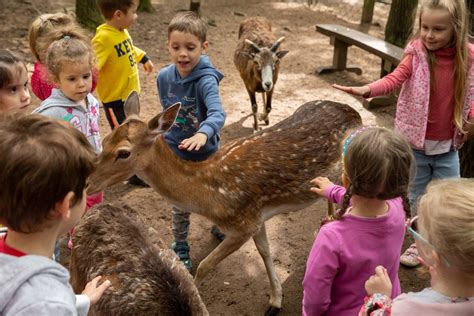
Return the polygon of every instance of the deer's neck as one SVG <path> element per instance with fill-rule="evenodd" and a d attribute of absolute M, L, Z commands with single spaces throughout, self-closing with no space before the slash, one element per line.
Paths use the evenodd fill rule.
<path fill-rule="evenodd" d="M 212 174 L 212 166 L 205 161 L 199 162 L 186 161 L 179 158 L 169 147 L 165 142 L 163 138 L 157 138 L 148 155 L 143 155 L 143 160 L 146 161 L 143 169 L 144 177 L 147 178 L 157 192 L 176 206 L 192 212 L 201 213 L 202 208 L 209 209 L 212 203 L 209 198 L 212 194 L 210 186 L 208 184 Z"/>

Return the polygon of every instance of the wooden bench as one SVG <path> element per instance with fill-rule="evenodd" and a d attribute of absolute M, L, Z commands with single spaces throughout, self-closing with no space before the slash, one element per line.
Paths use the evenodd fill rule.
<path fill-rule="evenodd" d="M 316 31 L 321 33 L 330 37 L 330 42 L 334 47 L 333 62 L 332 66 L 320 67 L 315 71 L 319 74 L 328 73 L 345 70 L 353 72 L 359 75 L 362 74 L 362 70 L 358 67 L 347 65 L 347 55 L 348 47 L 353 45 L 358 47 L 381 58 L 382 60 L 381 77 L 392 71 L 399 63 L 404 53 L 403 49 L 399 47 L 369 35 L 340 25 L 330 24 L 316 24 Z M 394 104 L 394 97 L 388 98 L 376 98 L 368 99 L 364 104 L 367 108 L 378 105 Z"/>

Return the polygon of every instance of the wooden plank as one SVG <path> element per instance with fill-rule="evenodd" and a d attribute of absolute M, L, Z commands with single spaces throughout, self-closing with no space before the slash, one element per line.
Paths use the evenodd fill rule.
<path fill-rule="evenodd" d="M 398 64 L 403 56 L 403 49 L 399 47 L 361 32 L 339 25 L 329 24 L 318 24 L 316 27 L 316 31 L 328 36 L 336 38 L 348 44 L 357 46 L 396 65 Z"/>

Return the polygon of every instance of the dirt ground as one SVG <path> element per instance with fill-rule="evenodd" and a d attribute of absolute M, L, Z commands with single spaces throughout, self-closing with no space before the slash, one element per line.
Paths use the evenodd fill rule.
<path fill-rule="evenodd" d="M 302 4 L 244 0 L 202 0 L 202 13 L 213 26 L 209 26 L 208 36 L 210 43 L 209 54 L 215 66 L 225 74 L 220 90 L 223 104 L 228 116 L 222 135 L 223 142 L 253 133 L 250 104 L 243 84 L 233 64 L 233 54 L 236 44 L 239 23 L 245 17 L 258 15 L 265 16 L 272 21 L 276 35 L 286 37 L 283 47 L 291 52 L 282 60 L 279 79 L 275 89 L 273 107 L 270 117 L 272 125 L 293 113 L 296 108 L 305 102 L 318 99 L 327 99 L 349 104 L 360 112 L 365 124 L 377 124 L 389 127 L 393 126 L 394 105 L 369 111 L 365 110 L 358 99 L 331 88 L 332 83 L 359 85 L 367 83 L 378 78 L 380 67 L 380 59 L 357 48 L 349 48 L 348 63 L 359 66 L 363 71 L 362 75 L 344 72 L 318 76 L 314 71 L 318 67 L 332 64 L 333 49 L 327 37 L 315 32 L 315 23 L 336 23 L 358 29 L 363 0 L 320 0 L 318 4 L 311 7 Z M 216 267 L 199 289 L 211 315 L 261 315 L 266 309 L 270 289 L 263 262 L 251 240 Z M 321 217 L 325 213 L 326 202 L 320 201 L 310 207 L 295 213 L 277 216 L 267 222 L 267 231 L 277 273 L 282 283 L 284 295 L 282 315 L 299 315 L 301 309 L 302 289 L 301 284 L 305 269 L 305 262 Z M 32 68 L 33 57 L 28 49 L 27 36 L 28 26 L 38 14 L 74 10 L 74 0 L 0 0 L 0 47 L 10 49 L 22 55 Z M 130 31 L 135 45 L 147 51 L 155 65 L 155 73 L 170 61 L 165 47 L 167 24 L 176 12 L 187 8 L 189 0 L 170 1 L 154 0 L 154 13 L 140 13 L 137 21 Z M 171 229 L 171 206 L 152 190 L 130 186 L 124 183 L 116 186 L 106 191 L 106 202 L 124 201 L 141 212 L 148 223 L 160 232 L 164 241 L 169 244 L 172 240 Z M 191 254 L 195 267 L 218 243 L 210 234 L 211 223 L 204 218 L 193 215 L 190 232 Z M 160 111 L 154 76 L 141 74 L 142 90 L 141 99 L 142 117 L 150 118 Z M 386 4 L 376 3 L 373 25 L 361 29 L 382 39 L 389 8 Z M 400 274 L 403 291 L 419 290 L 427 285 L 427 281 L 419 278 L 415 270 L 401 267 Z M 102 115 L 101 130 L 103 135 L 109 134 L 109 127 Z M 32 108 L 39 104 L 38 99 L 33 99 Z M 318 175 L 307 175 L 309 179 Z"/>

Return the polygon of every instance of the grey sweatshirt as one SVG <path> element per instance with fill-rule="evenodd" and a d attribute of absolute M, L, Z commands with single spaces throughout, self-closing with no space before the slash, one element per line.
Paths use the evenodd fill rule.
<path fill-rule="evenodd" d="M 68 315 L 87 315 L 90 303 L 88 299 L 84 299 L 81 295 L 80 303 L 76 305 L 76 297 L 69 282 L 69 272 L 62 266 L 54 261 L 42 256 L 28 255 L 20 257 L 16 257 L 0 253 L 0 314 L 5 316 L 12 315 L 20 316 L 25 315 L 53 315 L 57 316 Z"/>

